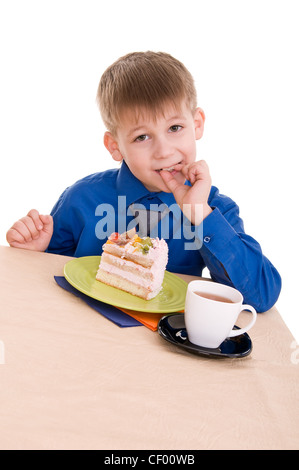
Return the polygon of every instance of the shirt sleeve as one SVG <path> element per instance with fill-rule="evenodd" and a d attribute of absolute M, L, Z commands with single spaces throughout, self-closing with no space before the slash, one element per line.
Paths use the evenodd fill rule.
<path fill-rule="evenodd" d="M 250 236 L 245 233 L 242 219 L 239 216 L 239 208 L 231 199 L 220 195 L 217 190 L 215 195 L 210 202 L 213 211 L 203 222 L 201 255 L 208 269 L 213 280 L 234 287 L 242 293 L 245 303 L 252 305 L 259 312 L 263 312 L 269 309 L 275 304 L 281 289 L 281 279 L 279 274 L 272 264 L 264 255 L 258 242 Z"/>
<path fill-rule="evenodd" d="M 53 234 L 49 245 L 46 252 L 51 253 L 69 256 L 74 256 L 75 251 L 78 240 L 76 240 L 76 232 L 77 220 L 75 216 L 69 188 L 67 188 L 62 194 L 54 206 L 51 212 L 53 218 L 54 228 Z"/>

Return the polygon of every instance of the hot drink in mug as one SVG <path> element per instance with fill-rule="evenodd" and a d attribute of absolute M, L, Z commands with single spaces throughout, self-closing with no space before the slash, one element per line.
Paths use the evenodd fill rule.
<path fill-rule="evenodd" d="M 243 295 L 237 290 L 228 286 L 210 281 L 196 280 L 189 283 L 187 290 L 185 306 L 185 323 L 189 341 L 200 346 L 210 348 L 217 348 L 227 338 L 238 336 L 248 331 L 254 325 L 257 315 L 255 309 L 249 305 L 243 304 Z M 250 323 L 244 328 L 232 330 L 239 315 L 244 310 L 250 310 L 253 317 Z"/>

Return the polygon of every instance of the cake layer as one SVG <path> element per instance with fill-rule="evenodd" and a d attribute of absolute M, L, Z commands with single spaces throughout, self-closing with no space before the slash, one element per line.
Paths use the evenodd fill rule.
<path fill-rule="evenodd" d="M 143 255 L 143 254 L 139 252 L 135 252 L 132 250 L 130 251 L 128 250 L 133 247 L 129 246 L 128 249 L 124 249 L 124 247 L 116 245 L 117 244 L 110 244 L 106 243 L 103 247 L 105 253 L 109 253 L 118 257 L 123 258 L 141 265 L 141 266 L 148 267 L 152 266 L 155 260 L 151 258 Z"/>
<path fill-rule="evenodd" d="M 153 298 L 158 294 L 162 287 L 160 287 L 154 291 L 150 291 L 145 287 L 136 284 L 122 277 L 120 277 L 114 274 L 109 273 L 103 270 L 99 270 L 97 274 L 96 279 L 110 286 L 115 287 L 124 291 L 142 298 L 146 300 L 149 300 Z"/>
<path fill-rule="evenodd" d="M 104 270 L 110 272 L 114 274 L 119 274 L 129 278 L 133 282 L 139 283 L 139 281 L 143 280 L 144 285 L 149 283 L 153 281 L 155 272 L 154 267 L 150 268 L 146 268 L 134 262 L 123 259 L 105 252 L 102 254 L 100 266 Z"/>
<path fill-rule="evenodd" d="M 145 288 L 150 292 L 156 291 L 162 284 L 164 276 L 164 269 L 161 269 L 161 264 L 156 264 L 149 268 L 145 268 L 132 262 L 114 256 L 103 252 L 98 272 L 98 273 L 103 271 L 108 274 L 115 275 L 119 278 L 122 278 L 141 287 Z"/>

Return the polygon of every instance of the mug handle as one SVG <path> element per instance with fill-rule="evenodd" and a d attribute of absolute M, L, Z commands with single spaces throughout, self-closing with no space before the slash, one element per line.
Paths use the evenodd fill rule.
<path fill-rule="evenodd" d="M 232 330 L 228 337 L 233 337 L 238 336 L 248 331 L 255 323 L 257 318 L 257 314 L 255 309 L 252 306 L 244 304 L 245 305 L 241 305 L 241 309 L 239 313 L 239 314 L 244 310 L 248 310 L 252 313 L 253 317 L 250 323 L 245 327 L 240 329 Z"/>

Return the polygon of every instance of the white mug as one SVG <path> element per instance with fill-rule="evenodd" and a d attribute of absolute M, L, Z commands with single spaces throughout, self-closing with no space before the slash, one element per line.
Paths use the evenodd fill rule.
<path fill-rule="evenodd" d="M 186 297 L 184 318 L 189 341 L 196 345 L 209 348 L 217 348 L 227 338 L 238 336 L 248 331 L 254 324 L 257 317 L 256 310 L 250 305 L 243 304 L 243 296 L 239 291 L 231 287 L 210 281 L 196 280 L 189 282 Z M 250 310 L 253 316 L 251 322 L 244 328 L 232 330 L 239 315 L 244 310 Z"/>

